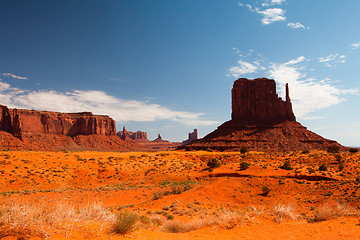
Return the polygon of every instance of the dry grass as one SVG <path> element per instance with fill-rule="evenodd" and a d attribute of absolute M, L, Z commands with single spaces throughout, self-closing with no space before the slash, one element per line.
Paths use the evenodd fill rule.
<path fill-rule="evenodd" d="M 295 209 L 293 205 L 289 204 L 283 204 L 279 203 L 273 206 L 273 212 L 275 215 L 275 219 L 273 219 L 277 222 L 281 222 L 284 218 L 288 218 L 289 219 L 294 220 L 298 218 L 298 216 L 295 212 Z"/>
<path fill-rule="evenodd" d="M 2 226 L 0 234 L 0 238 L 7 236 L 15 236 L 19 238 L 26 238 L 30 236 L 37 236 L 43 238 L 50 238 L 54 232 L 60 230 L 67 237 L 69 237 L 74 229 L 79 229 L 88 221 L 101 221 L 107 224 L 109 227 L 114 218 L 112 213 L 108 212 L 99 204 L 90 204 L 85 208 L 78 210 L 72 205 L 66 202 L 60 201 L 52 204 L 46 203 L 32 203 L 12 202 L 3 205 L 1 209 L 0 222 Z M 103 229 L 104 225 L 102 225 L 100 231 Z"/>
<path fill-rule="evenodd" d="M 357 208 L 350 206 L 338 203 L 326 203 L 322 205 L 315 211 L 314 216 L 315 214 L 314 220 L 317 221 L 324 221 L 337 218 L 340 217 L 348 217 L 359 216 L 360 212 Z"/>
<path fill-rule="evenodd" d="M 193 231 L 203 227 L 214 225 L 216 224 L 217 226 L 222 228 L 231 229 L 241 224 L 245 213 L 237 212 L 223 208 L 221 208 L 214 212 L 213 216 L 205 218 L 205 217 L 198 219 L 194 219 L 188 222 L 184 222 L 179 220 L 175 220 L 167 221 L 162 225 L 161 230 L 165 232 L 177 233 Z"/>
<path fill-rule="evenodd" d="M 113 232 L 117 234 L 121 234 L 122 235 L 127 234 L 133 231 L 138 227 L 139 217 L 137 214 L 130 212 L 126 211 L 124 212 L 120 212 L 117 216 L 116 222 L 114 223 L 113 228 Z"/>

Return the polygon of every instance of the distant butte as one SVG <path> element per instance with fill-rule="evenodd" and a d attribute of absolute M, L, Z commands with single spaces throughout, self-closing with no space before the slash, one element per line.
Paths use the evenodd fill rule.
<path fill-rule="evenodd" d="M 267 78 L 250 79 L 240 78 L 234 82 L 232 90 L 232 109 L 231 120 L 224 123 L 215 130 L 203 138 L 195 141 L 187 145 L 178 147 L 181 149 L 192 150 L 202 150 L 211 149 L 223 151 L 226 150 L 238 150 L 243 147 L 247 147 L 252 150 L 265 151 L 283 151 L 294 150 L 317 149 L 326 149 L 333 145 L 340 145 L 335 141 L 326 139 L 310 131 L 305 127 L 298 123 L 293 112 L 290 97 L 288 84 L 286 84 L 286 94 L 285 101 L 280 98 L 276 92 L 276 86 L 275 81 Z"/>
<path fill-rule="evenodd" d="M 11 109 L 0 104 L 0 146 L 2 149 L 19 150 L 110 150 L 128 150 L 132 148 L 131 144 L 125 142 L 115 135 L 116 133 L 115 121 L 108 116 L 102 115 L 94 115 L 90 112 L 70 113 L 66 113 L 20 109 Z"/>

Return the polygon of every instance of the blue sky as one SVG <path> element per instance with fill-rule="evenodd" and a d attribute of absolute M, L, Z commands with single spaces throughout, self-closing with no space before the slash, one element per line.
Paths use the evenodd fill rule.
<path fill-rule="evenodd" d="M 283 95 L 284 85 L 288 81 L 296 119 L 314 132 L 348 146 L 360 146 L 359 76 L 360 56 L 360 0 L 318 0 L 252 0 L 223 1 L 213 0 L 58 0 L 54 1 L 2 0 L 0 4 L 0 29 L 1 35 L 0 56 L 0 103 L 11 107 L 68 112 L 91 111 L 97 114 L 106 114 L 116 119 L 118 131 L 125 125 L 128 130 L 140 130 L 148 132 L 149 139 L 154 139 L 159 132 L 165 140 L 184 141 L 188 133 L 197 127 L 200 137 L 205 135 L 230 118 L 231 110 L 231 90 L 234 80 L 240 77 L 254 78 L 261 77 L 273 78 L 277 82 L 279 94 Z"/>

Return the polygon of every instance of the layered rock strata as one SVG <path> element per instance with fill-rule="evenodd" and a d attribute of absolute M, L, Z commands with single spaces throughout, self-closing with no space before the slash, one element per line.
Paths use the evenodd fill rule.
<path fill-rule="evenodd" d="M 90 112 L 72 113 L 66 113 L 20 109 L 10 109 L 6 106 L 0 105 L 0 128 L 4 141 L 0 141 L 0 146 L 4 148 L 17 149 L 49 150 L 68 149 L 90 149 L 94 148 L 102 150 L 123 150 L 127 148 L 121 139 L 117 139 L 115 121 L 108 116 L 102 115 L 94 115 Z"/>

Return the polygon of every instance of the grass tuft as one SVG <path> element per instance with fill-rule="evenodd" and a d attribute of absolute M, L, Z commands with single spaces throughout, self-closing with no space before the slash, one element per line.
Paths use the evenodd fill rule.
<path fill-rule="evenodd" d="M 139 216 L 137 214 L 127 211 L 123 212 L 118 213 L 116 221 L 113 227 L 113 232 L 117 234 L 121 234 L 122 235 L 130 233 L 136 229 L 138 225 L 139 220 Z"/>

